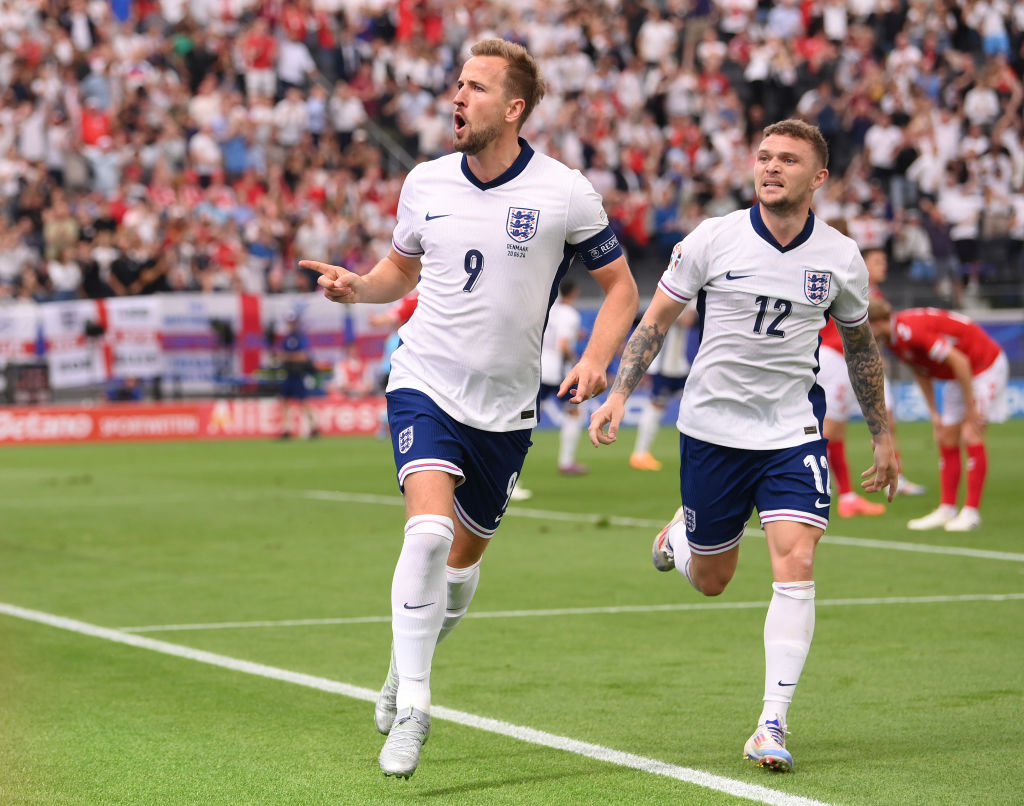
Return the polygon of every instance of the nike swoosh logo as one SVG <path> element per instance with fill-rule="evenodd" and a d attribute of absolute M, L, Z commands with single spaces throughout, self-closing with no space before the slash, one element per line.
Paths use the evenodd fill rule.
<path fill-rule="evenodd" d="M 778 683 L 779 686 L 788 687 L 795 686 L 797 682 L 790 683 L 786 683 L 780 680 Z"/>
<path fill-rule="evenodd" d="M 439 218 L 451 216 L 453 214 L 444 214 L 432 215 L 427 212 L 425 218 L 428 222 Z"/>
<path fill-rule="evenodd" d="M 828 502 L 824 503 L 820 502 L 820 499 L 816 499 L 814 506 L 819 509 L 824 508 L 828 508 L 831 504 Z"/>
<path fill-rule="evenodd" d="M 429 603 L 418 605 L 410 605 L 407 601 L 404 605 L 405 610 L 406 609 L 412 610 L 421 609 L 432 605 L 436 603 Z"/>
<path fill-rule="evenodd" d="M 725 278 L 728 280 L 735 280 L 747 278 L 754 276 L 751 274 L 743 275 L 739 275 L 733 274 L 731 270 L 726 272 Z"/>

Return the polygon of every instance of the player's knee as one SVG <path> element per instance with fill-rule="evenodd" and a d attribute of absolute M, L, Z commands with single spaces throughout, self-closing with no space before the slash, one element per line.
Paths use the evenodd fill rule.
<path fill-rule="evenodd" d="M 809 579 L 813 577 L 814 554 L 814 545 L 807 546 L 796 546 L 773 564 L 778 572 L 785 575 L 789 579 Z"/>
<path fill-rule="evenodd" d="M 698 591 L 702 594 L 709 597 L 713 597 L 721 595 L 727 587 L 728 581 L 715 578 L 707 579 L 698 578 L 694 580 L 694 584 Z"/>
<path fill-rule="evenodd" d="M 959 447 L 961 439 L 961 425 L 950 425 L 942 424 L 936 430 L 936 441 L 940 447 L 948 448 Z"/>
<path fill-rule="evenodd" d="M 702 594 L 709 597 L 717 596 L 723 593 L 732 577 L 732 569 L 719 567 L 713 563 L 700 563 L 691 561 L 689 572 L 689 577 L 694 587 Z"/>

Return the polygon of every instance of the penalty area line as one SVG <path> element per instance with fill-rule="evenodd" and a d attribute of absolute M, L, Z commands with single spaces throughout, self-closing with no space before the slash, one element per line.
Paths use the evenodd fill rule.
<path fill-rule="evenodd" d="M 781 792 L 768 788 L 562 736 L 441 706 L 431 708 L 431 717 L 515 739 L 527 743 L 568 752 L 588 758 L 670 778 L 772 806 L 831 806 L 824 802 Z M 206 664 L 225 669 L 288 683 L 369 702 L 376 701 L 376 691 L 332 680 L 136 635 L 40 611 L 0 602 L 0 613 L 82 635 Z"/>

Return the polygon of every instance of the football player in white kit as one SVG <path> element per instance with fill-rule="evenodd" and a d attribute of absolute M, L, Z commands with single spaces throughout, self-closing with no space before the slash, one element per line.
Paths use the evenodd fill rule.
<path fill-rule="evenodd" d="M 579 288 L 573 280 L 564 279 L 559 286 L 559 297 L 551 308 L 542 339 L 540 405 L 559 429 L 559 441 L 558 468 L 561 475 L 574 476 L 587 474 L 588 469 L 576 462 L 576 451 L 584 423 L 579 407 L 566 403 L 558 398 L 559 389 L 567 368 L 571 367 L 576 361 L 576 344 L 581 335 L 581 315 L 573 304 L 579 295 Z"/>
<path fill-rule="evenodd" d="M 466 611 L 478 584 L 481 556 L 499 524 L 523 464 L 537 416 L 542 332 L 560 281 L 574 256 L 580 258 L 606 296 L 583 354 L 562 381 L 559 393 L 577 404 L 606 390 L 608 366 L 628 332 L 638 309 L 638 290 L 617 238 L 609 226 L 600 196 L 582 174 L 532 149 L 517 133 L 545 90 L 534 59 L 519 44 L 491 38 L 475 44 L 458 80 L 453 116 L 455 153 L 415 166 L 403 185 L 391 250 L 366 276 L 359 276 L 339 267 L 303 260 L 299 265 L 318 271 L 327 298 L 340 303 L 390 302 L 419 287 L 417 311 L 399 331 L 403 343 L 394 352 L 387 391 L 388 413 L 399 483 L 406 502 L 405 537 L 392 582 L 392 662 L 374 712 L 377 729 L 388 736 L 378 760 L 385 775 L 409 777 L 415 770 L 430 728 L 430 672 L 435 645 L 455 627 Z"/>
<path fill-rule="evenodd" d="M 836 321 L 843 339 L 849 375 L 872 435 L 874 464 L 863 474 L 865 491 L 895 493 L 898 474 L 884 401 L 882 359 L 867 321 L 868 292 L 867 271 L 856 244 L 814 216 L 810 209 L 813 194 L 827 179 L 828 146 L 817 128 L 796 119 L 767 126 L 755 157 L 756 206 L 705 221 L 677 245 L 649 308 L 628 342 L 607 401 L 592 415 L 589 431 L 594 445 L 614 443 L 628 398 L 663 342 L 667 331 L 689 300 L 697 298 L 701 339 L 682 398 L 679 415 L 682 507 L 654 541 L 653 558 L 657 570 L 677 569 L 701 594 L 720 595 L 734 574 L 746 522 L 756 506 L 766 537 L 773 574 L 773 594 L 764 626 L 766 668 L 764 706 L 755 731 L 745 745 L 744 754 L 765 768 L 787 772 L 794 762 L 785 745 L 787 711 L 810 647 L 814 624 L 813 557 L 827 523 L 830 501 L 825 440 L 822 435 L 824 394 L 816 382 L 819 332 L 829 315 Z"/>

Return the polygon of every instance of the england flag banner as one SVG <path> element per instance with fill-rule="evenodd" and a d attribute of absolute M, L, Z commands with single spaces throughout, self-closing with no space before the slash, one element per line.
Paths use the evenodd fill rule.
<path fill-rule="evenodd" d="M 42 325 L 45 334 L 46 354 L 51 388 L 58 389 L 93 385 L 105 382 L 107 375 L 105 347 L 101 334 L 102 326 L 98 303 L 92 299 L 50 303 L 40 306 Z"/>
<path fill-rule="evenodd" d="M 11 305 L 0 306 L 0 392 L 6 388 L 5 371 L 7 364 L 21 364 L 37 360 L 36 344 L 39 336 L 39 326 L 38 307 L 30 302 L 22 302 Z"/>
<path fill-rule="evenodd" d="M 105 338 L 111 349 L 112 359 L 111 374 L 116 378 L 152 378 L 164 375 L 164 361 L 160 335 L 162 327 L 162 306 L 160 298 L 150 297 L 123 297 L 97 302 L 106 308 L 104 318 L 107 324 Z"/>

